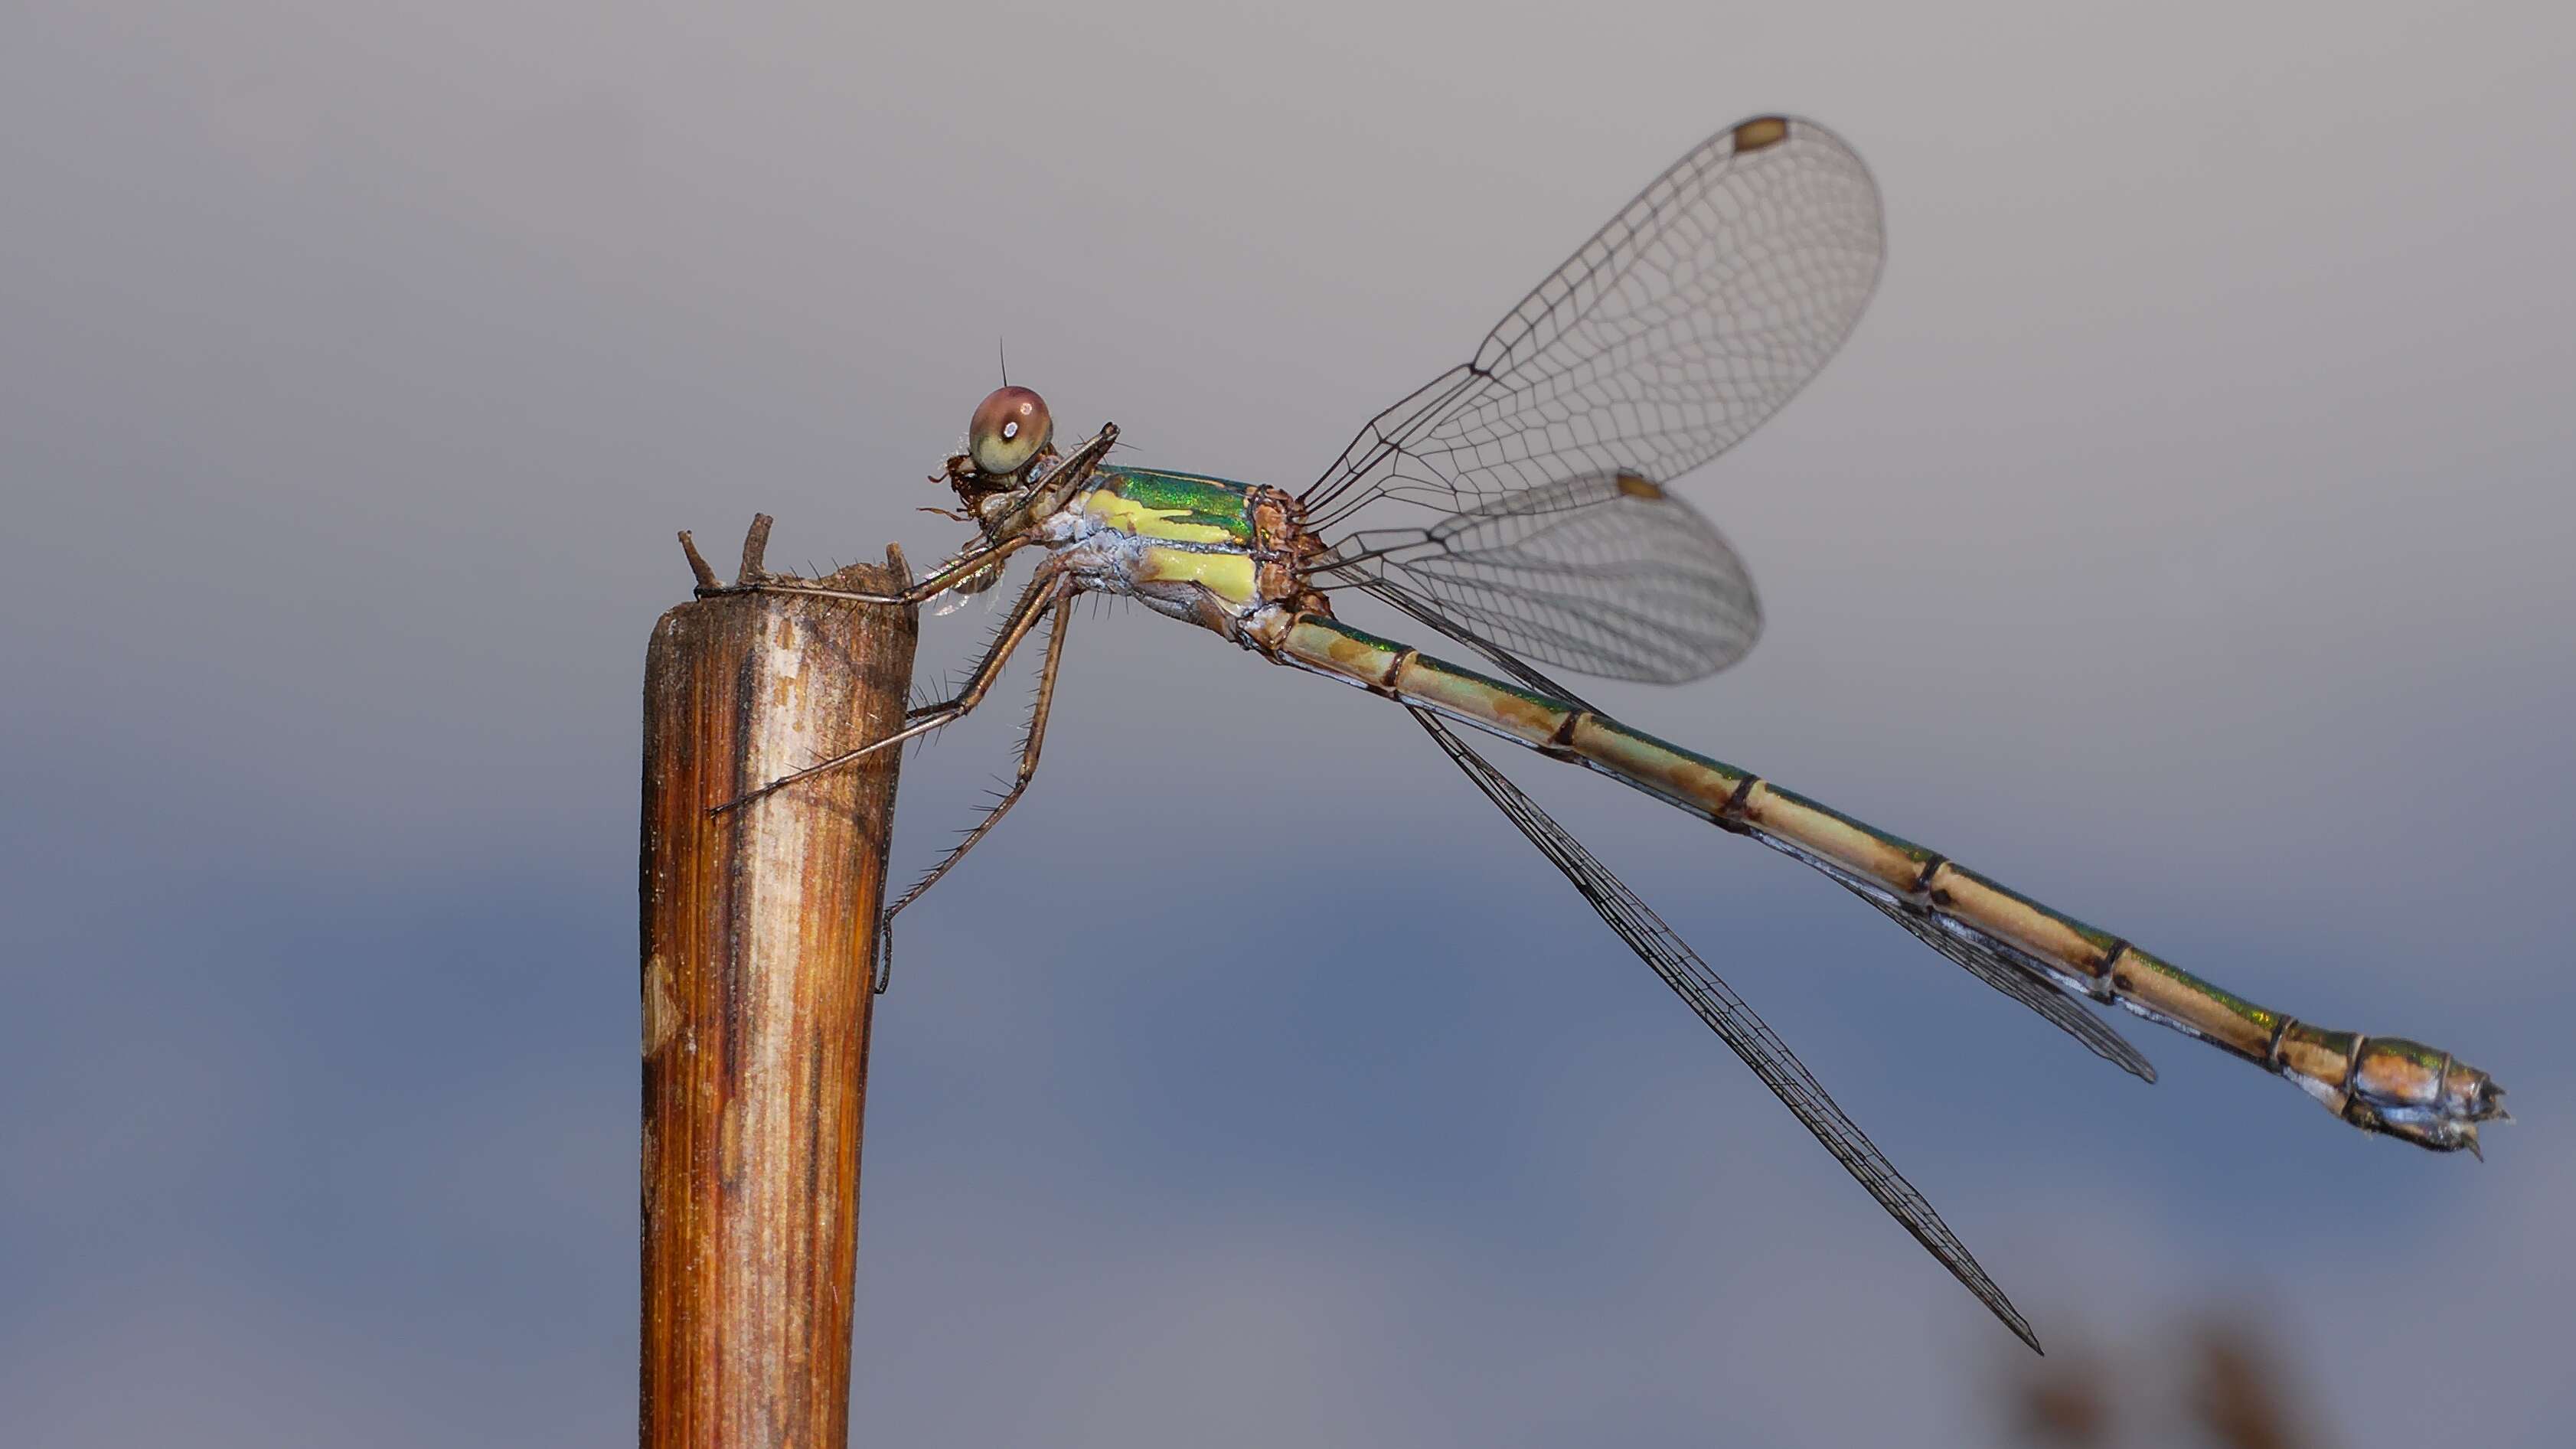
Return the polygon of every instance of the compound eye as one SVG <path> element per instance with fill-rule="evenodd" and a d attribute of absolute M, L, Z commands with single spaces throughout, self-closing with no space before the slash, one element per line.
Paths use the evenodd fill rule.
<path fill-rule="evenodd" d="M 1027 388 L 1007 386 L 990 394 L 975 410 L 969 429 L 969 454 L 977 469 L 988 476 L 1007 476 L 1019 474 L 1046 449 L 1052 438 L 1052 420 L 1046 405 L 1037 393 Z"/>

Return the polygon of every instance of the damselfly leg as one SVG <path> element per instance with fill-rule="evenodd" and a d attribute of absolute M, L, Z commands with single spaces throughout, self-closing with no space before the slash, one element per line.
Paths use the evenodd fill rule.
<path fill-rule="evenodd" d="M 712 813 L 727 812 L 759 800 L 785 788 L 951 724 L 971 713 L 982 701 L 1008 661 L 1040 618 L 1074 591 L 1072 577 L 1059 569 L 1042 566 L 964 687 L 950 700 L 908 711 L 905 727 L 883 738 L 809 765 L 714 807 Z"/>
<path fill-rule="evenodd" d="M 807 583 L 772 580 L 757 580 L 729 585 L 701 586 L 694 591 L 699 598 L 739 593 L 782 593 L 821 596 L 864 603 L 910 607 L 929 601 L 962 581 L 998 564 L 1019 548 L 1032 541 L 1027 534 L 1019 534 L 990 545 L 968 550 L 898 594 L 879 594 L 833 589 Z"/>
<path fill-rule="evenodd" d="M 1016 778 L 1006 791 L 940 860 L 880 915 L 876 936 L 873 990 L 882 995 L 891 980 L 891 928 L 897 914 L 921 898 L 997 825 L 1028 788 L 1037 769 L 1072 610 L 1069 604 L 1059 601 L 1053 605 L 1049 639 L 1022 744 Z"/>

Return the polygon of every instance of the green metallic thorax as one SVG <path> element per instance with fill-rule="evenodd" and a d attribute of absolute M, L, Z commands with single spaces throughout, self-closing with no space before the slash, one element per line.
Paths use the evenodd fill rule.
<path fill-rule="evenodd" d="M 1251 486 L 1223 479 L 1144 468 L 1101 468 L 1089 512 L 1142 537 L 1249 547 L 1255 539 L 1250 509 Z"/>
<path fill-rule="evenodd" d="M 1247 632 L 1256 620 L 1285 603 L 1329 611 L 1319 594 L 1299 588 L 1297 564 L 1311 549 L 1296 520 L 1293 499 L 1275 489 L 1160 469 L 1102 469 L 1057 524 L 1052 542 L 1087 587 L 1131 595 L 1163 613 L 1199 624 L 1251 648 L 1259 645 Z"/>

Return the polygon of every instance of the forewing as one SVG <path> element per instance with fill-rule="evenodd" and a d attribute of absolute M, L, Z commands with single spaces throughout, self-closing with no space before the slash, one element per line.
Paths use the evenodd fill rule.
<path fill-rule="evenodd" d="M 1884 243 L 1876 188 L 1860 159 L 1833 133 L 1800 118 L 1761 117 L 1734 125 L 1701 144 L 1651 184 L 1499 322 L 1473 356 L 1374 418 L 1303 497 L 1311 526 L 1328 527 L 1375 497 L 1401 497 L 1460 514 L 1509 494 L 1589 474 L 1629 472 L 1661 484 L 1710 459 L 1752 431 L 1814 375 L 1855 325 L 1878 275 Z"/>
<path fill-rule="evenodd" d="M 1370 529 L 1348 537 L 1310 572 L 1319 586 L 1358 582 L 1455 638 L 1476 638 L 1544 663 L 1605 677 L 1678 684 L 1724 668 L 1747 653 L 1760 631 L 1760 609 L 1751 580 L 1736 553 L 1701 513 L 1635 473 L 1596 471 L 1539 485 L 1422 528 Z"/>

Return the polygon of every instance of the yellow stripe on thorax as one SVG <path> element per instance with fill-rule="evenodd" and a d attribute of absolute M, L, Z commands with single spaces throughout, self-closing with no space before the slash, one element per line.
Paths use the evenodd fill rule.
<path fill-rule="evenodd" d="M 1228 530 L 1218 525 L 1175 522 L 1191 510 L 1183 509 L 1155 509 L 1104 488 L 1093 491 L 1085 501 L 1084 512 L 1109 527 L 1140 537 L 1195 543 L 1228 543 Z"/>
<path fill-rule="evenodd" d="M 1196 583 L 1228 602 L 1240 606 L 1251 604 L 1256 594 L 1256 566 L 1250 554 L 1236 551 L 1205 551 L 1157 547 L 1147 548 L 1136 578 L 1143 582 L 1172 583 Z"/>

